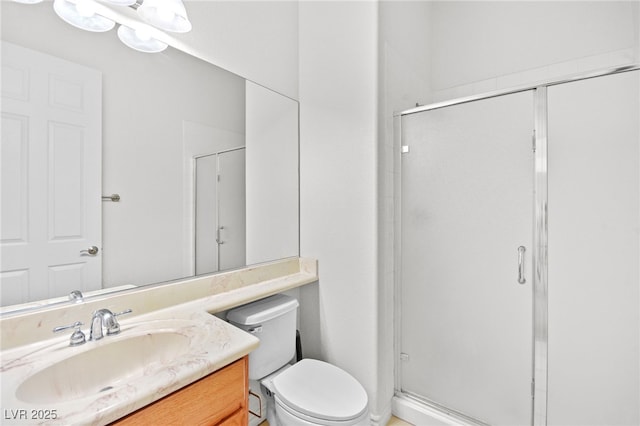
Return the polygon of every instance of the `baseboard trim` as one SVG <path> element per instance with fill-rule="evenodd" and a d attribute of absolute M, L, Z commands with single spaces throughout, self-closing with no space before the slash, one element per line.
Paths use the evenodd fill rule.
<path fill-rule="evenodd" d="M 392 414 L 392 402 L 389 402 L 385 407 L 381 414 L 370 414 L 370 418 L 371 426 L 386 426 L 389 422 L 391 418 Z"/>
<path fill-rule="evenodd" d="M 411 399 L 395 395 L 392 400 L 392 414 L 401 419 L 414 425 L 427 426 L 473 426 L 469 423 L 464 422 L 457 418 L 420 403 Z"/>

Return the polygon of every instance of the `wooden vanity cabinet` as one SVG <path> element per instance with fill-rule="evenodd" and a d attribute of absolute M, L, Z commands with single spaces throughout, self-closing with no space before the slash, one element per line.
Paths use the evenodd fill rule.
<path fill-rule="evenodd" d="M 112 425 L 124 426 L 135 425 L 203 425 L 246 426 L 248 422 L 248 357 L 245 357 L 173 393 L 116 421 Z"/>

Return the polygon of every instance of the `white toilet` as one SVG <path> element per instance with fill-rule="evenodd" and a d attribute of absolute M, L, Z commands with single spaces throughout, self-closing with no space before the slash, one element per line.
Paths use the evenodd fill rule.
<path fill-rule="evenodd" d="M 249 380 L 259 380 L 267 392 L 267 419 L 270 426 L 309 425 L 348 426 L 360 426 L 369 425 L 368 398 L 363 386 L 348 373 L 335 366 L 319 360 L 304 359 L 290 366 L 289 362 L 295 357 L 296 333 L 296 310 L 298 303 L 296 299 L 285 295 L 275 295 L 228 311 L 227 318 L 229 322 L 253 334 L 260 339 L 260 347 L 249 355 Z"/>

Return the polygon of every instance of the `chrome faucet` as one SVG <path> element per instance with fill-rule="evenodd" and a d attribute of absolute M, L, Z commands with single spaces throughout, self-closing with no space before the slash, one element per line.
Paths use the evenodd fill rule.
<path fill-rule="evenodd" d="M 85 334 L 81 331 L 81 327 L 84 323 L 77 321 L 72 324 L 64 326 L 54 327 L 53 332 L 55 333 L 72 328 L 74 329 L 74 331 L 70 338 L 69 346 L 76 346 L 84 344 L 86 340 Z"/>
<path fill-rule="evenodd" d="M 89 340 L 98 340 L 104 338 L 103 330 L 103 326 L 106 330 L 106 335 L 114 335 L 120 333 L 120 326 L 116 318 L 117 316 L 133 312 L 129 309 L 115 314 L 108 309 L 99 309 L 93 313 L 91 323 L 90 336 Z"/>
<path fill-rule="evenodd" d="M 81 291 L 77 290 L 74 290 L 69 293 L 68 298 L 71 301 L 75 303 L 79 303 L 84 301 L 84 297 Z"/>

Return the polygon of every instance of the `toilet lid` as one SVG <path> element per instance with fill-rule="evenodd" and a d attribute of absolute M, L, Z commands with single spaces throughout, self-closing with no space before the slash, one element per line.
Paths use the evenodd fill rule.
<path fill-rule="evenodd" d="M 348 420 L 356 418 L 362 414 L 367 408 L 368 399 L 365 391 L 359 382 L 346 372 L 335 366 L 321 361 L 310 359 L 303 359 L 276 377 L 273 381 L 275 393 L 284 404 L 298 412 L 317 418 L 327 420 Z"/>

